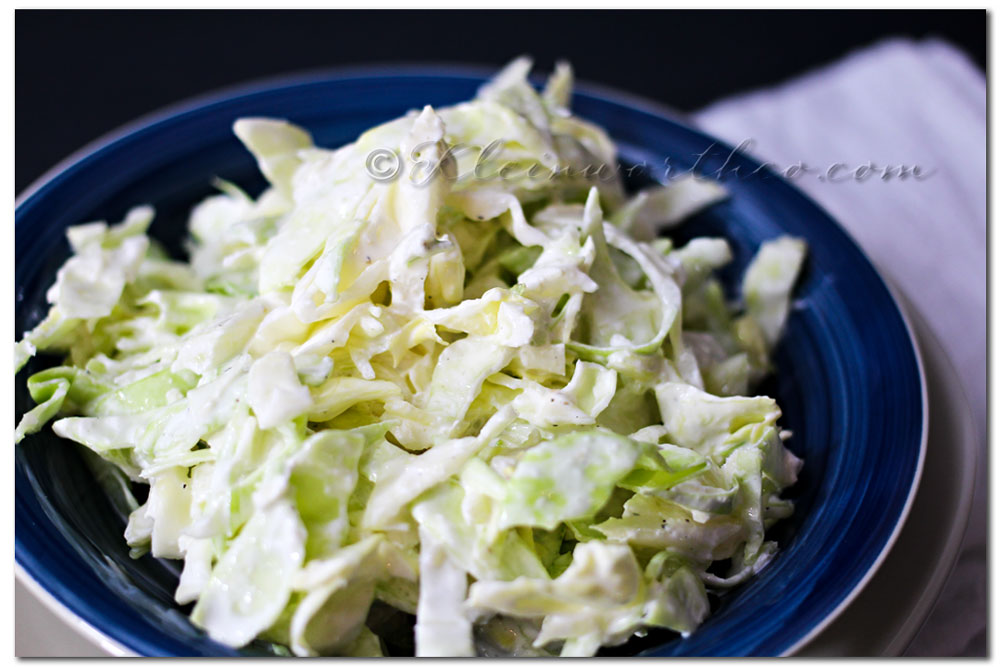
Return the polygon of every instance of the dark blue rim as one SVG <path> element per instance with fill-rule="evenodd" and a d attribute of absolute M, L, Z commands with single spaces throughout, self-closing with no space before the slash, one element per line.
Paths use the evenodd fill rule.
<path fill-rule="evenodd" d="M 388 79 L 409 73 L 421 77 L 484 80 L 492 70 L 485 68 L 438 66 L 429 69 L 423 66 L 380 66 L 318 71 L 290 77 L 280 77 L 239 86 L 194 99 L 151 115 L 104 137 L 72 155 L 29 187 L 17 200 L 15 223 L 19 223 L 52 190 L 106 154 L 141 141 L 146 134 L 225 104 L 260 96 L 279 95 L 291 89 L 366 78 Z M 835 602 L 827 605 L 810 629 L 769 644 L 767 653 L 791 653 L 823 628 L 849 603 L 878 567 L 894 541 L 909 509 L 921 472 L 926 442 L 926 400 L 923 371 L 910 327 L 890 290 L 857 244 L 821 209 L 802 193 L 756 161 L 739 154 L 734 161 L 748 171 L 762 171 L 775 180 L 782 196 L 792 201 L 793 207 L 807 212 L 814 218 L 821 218 L 839 243 L 862 258 L 874 274 L 878 285 L 889 296 L 908 336 L 910 348 L 904 352 L 911 356 L 919 377 L 922 421 L 919 452 L 912 470 L 911 482 L 888 534 L 879 536 L 881 547 L 870 559 L 870 565 Z M 49 575 L 49 570 L 15 534 L 16 564 L 22 571 L 74 614 L 112 642 L 141 655 L 191 655 L 190 651 L 171 646 L 172 639 L 158 642 L 120 631 L 87 604 L 87 600 Z M 656 104 L 602 87 L 581 85 L 575 97 L 629 108 L 655 122 L 679 123 L 676 114 Z M 718 148 L 721 155 L 730 154 L 732 147 L 684 125 L 685 131 Z M 222 654 L 235 655 L 230 649 L 216 645 Z M 28 521 L 46 520 L 44 515 L 30 517 Z"/>

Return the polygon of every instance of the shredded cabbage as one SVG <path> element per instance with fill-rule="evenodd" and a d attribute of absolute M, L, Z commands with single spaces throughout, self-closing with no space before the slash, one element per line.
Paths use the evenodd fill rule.
<path fill-rule="evenodd" d="M 147 235 L 153 209 L 137 207 L 120 224 L 90 223 L 67 230 L 73 252 L 48 293 L 51 310 L 15 347 L 18 370 L 39 352 L 63 357 L 61 365 L 35 372 L 26 383 L 37 406 L 20 418 L 17 441 L 51 423 L 54 433 L 84 445 L 111 466 L 101 482 L 149 484 L 148 501 L 132 504 L 125 536 L 134 556 L 184 559 L 176 600 L 194 604 L 191 620 L 216 640 L 237 647 L 259 638 L 285 645 L 296 655 L 382 655 L 386 645 L 366 620 L 374 600 L 415 615 L 416 655 L 589 655 L 655 627 L 690 635 L 709 614 L 708 594 L 741 583 L 767 565 L 777 550 L 765 531 L 793 509 L 779 494 L 794 483 L 802 462 L 785 447 L 775 400 L 747 393 L 770 369 L 769 356 L 785 325 L 806 245 L 791 237 L 764 242 L 746 273 L 741 303 L 729 303 L 714 272 L 733 257 L 724 238 L 698 238 L 679 248 L 657 234 L 727 195 L 717 183 L 691 177 L 626 196 L 620 179 L 592 169 L 616 164 L 615 146 L 601 129 L 569 113 L 573 72 L 561 63 L 542 94 L 527 81 L 530 61 L 519 58 L 464 104 L 409 113 L 336 150 L 317 148 L 306 131 L 283 121 L 245 117 L 233 126 L 271 186 L 254 199 L 229 182 L 191 211 L 189 261 L 169 259 Z M 383 181 L 365 170 L 366 159 L 374 149 L 394 151 L 401 174 Z M 728 574 L 712 564 L 730 560 Z"/>

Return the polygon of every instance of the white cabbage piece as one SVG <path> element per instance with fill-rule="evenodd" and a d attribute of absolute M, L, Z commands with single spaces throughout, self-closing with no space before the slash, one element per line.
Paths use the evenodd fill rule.
<path fill-rule="evenodd" d="M 210 578 L 192 612 L 192 621 L 206 630 L 213 639 L 234 646 L 244 646 L 275 622 L 285 607 L 292 592 L 292 583 L 304 560 L 306 531 L 292 503 L 285 500 L 276 502 L 254 514 L 215 565 Z"/>
<path fill-rule="evenodd" d="M 792 289 L 801 269 L 807 249 L 803 240 L 789 237 L 780 238 L 763 243 L 744 275 L 743 292 L 748 314 L 758 323 L 768 347 L 773 347 L 781 334 L 788 314 Z"/>
<path fill-rule="evenodd" d="M 583 432 L 572 432 L 541 443 L 526 451 L 515 467 L 507 484 L 500 523 L 501 527 L 522 526 L 535 526 L 551 530 L 561 522 L 591 516 L 607 502 L 616 482 L 632 469 L 638 456 L 638 447 L 627 438 L 611 433 L 595 430 Z"/>
<path fill-rule="evenodd" d="M 415 630 L 416 657 L 457 657 L 474 655 L 472 639 L 472 622 L 466 615 L 462 606 L 466 597 L 468 585 L 466 572 L 452 562 L 446 550 L 440 545 L 432 532 L 422 529 L 420 533 L 421 546 L 420 559 L 421 585 Z"/>
<path fill-rule="evenodd" d="M 275 350 L 254 361 L 248 372 L 247 400 L 255 415 L 261 428 L 270 428 L 306 413 L 313 404 L 313 398 L 308 388 L 302 385 L 295 370 L 291 355 L 285 351 Z"/>
<path fill-rule="evenodd" d="M 145 257 L 149 242 L 145 234 L 154 214 L 151 207 L 140 207 L 131 210 L 121 224 L 110 228 L 103 223 L 94 223 L 71 228 L 66 232 L 75 254 L 58 270 L 56 281 L 47 293 L 48 302 L 58 309 L 64 318 L 95 319 L 109 315 L 121 296 L 125 285 L 137 277 L 140 265 Z"/>

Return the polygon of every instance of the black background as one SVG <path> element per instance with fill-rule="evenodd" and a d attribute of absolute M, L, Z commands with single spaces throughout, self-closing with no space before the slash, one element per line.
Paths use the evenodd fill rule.
<path fill-rule="evenodd" d="M 155 109 L 219 87 L 298 70 L 382 62 L 440 62 L 499 65 L 520 54 L 533 54 L 537 67 L 547 71 L 558 57 L 571 60 L 579 78 L 634 93 L 687 111 L 729 94 L 779 81 L 886 37 L 938 37 L 958 45 L 984 70 L 987 51 L 987 15 L 985 11 L 525 11 L 389 10 L 367 11 L 58 11 L 18 10 L 15 15 L 15 187 L 18 192 L 61 159 L 102 134 Z"/>

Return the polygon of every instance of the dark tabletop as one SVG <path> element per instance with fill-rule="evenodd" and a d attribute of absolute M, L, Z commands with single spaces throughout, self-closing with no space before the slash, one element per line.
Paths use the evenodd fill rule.
<path fill-rule="evenodd" d="M 780 81 L 888 36 L 938 37 L 958 45 L 984 70 L 987 50 L 987 12 L 979 10 L 949 11 L 409 11 L 58 11 L 18 10 L 15 15 L 15 187 L 18 192 L 61 159 L 103 133 L 158 108 L 224 86 L 298 70 L 382 62 L 446 62 L 497 66 L 520 54 L 533 54 L 537 66 L 546 70 L 559 58 L 570 59 L 581 79 L 618 88 L 689 111 L 726 95 Z"/>

